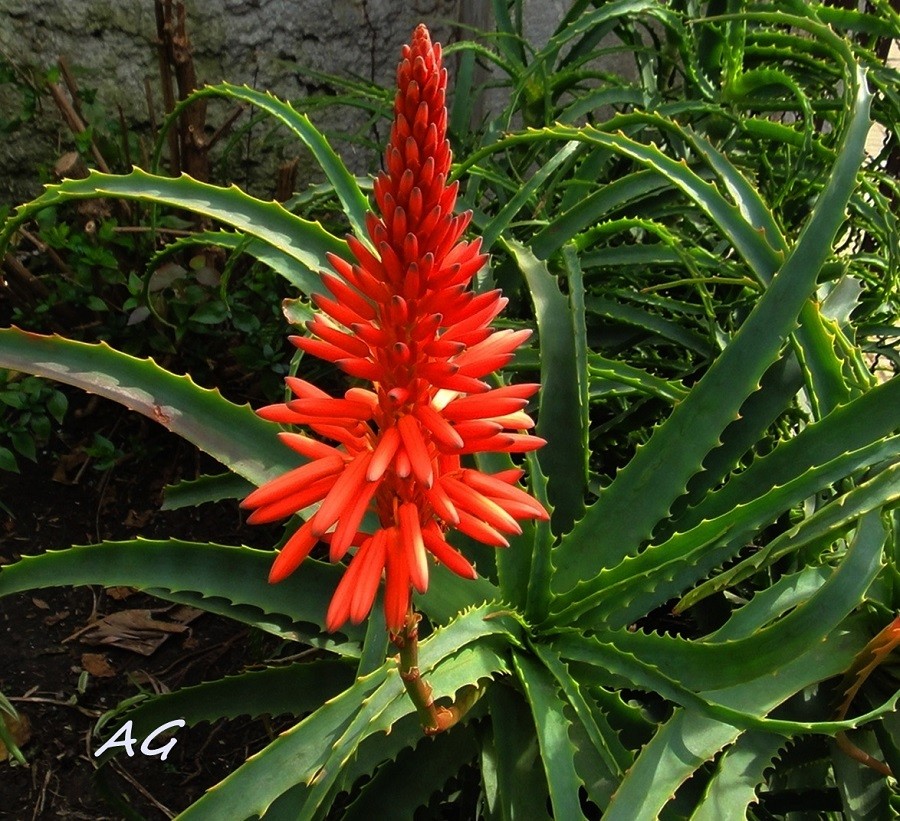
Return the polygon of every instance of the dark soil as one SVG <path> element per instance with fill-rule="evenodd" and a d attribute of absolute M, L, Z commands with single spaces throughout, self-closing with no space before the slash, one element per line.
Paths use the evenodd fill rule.
<path fill-rule="evenodd" d="M 201 614 L 182 633 L 173 633 L 150 655 L 91 642 L 79 631 L 96 617 L 133 609 L 167 608 L 171 604 L 125 588 L 50 588 L 0 599 L 0 688 L 30 725 L 30 736 L 23 747 L 28 767 L 0 762 L 0 817 L 24 821 L 31 819 L 116 819 L 136 817 L 126 807 L 148 819 L 172 818 L 273 738 L 286 725 L 245 719 L 177 730 L 177 743 L 164 762 L 157 757 L 117 755 L 112 764 L 97 772 L 92 754 L 101 742 L 91 735 L 97 718 L 122 700 L 143 691 L 174 689 L 237 672 L 278 652 L 277 640 L 213 615 Z M 13 516 L 0 509 L 0 565 L 14 562 L 21 556 L 106 539 L 127 539 L 138 535 L 270 547 L 278 541 L 278 528 L 245 527 L 235 501 L 165 512 L 159 510 L 164 484 L 216 471 L 217 465 L 159 426 L 105 401 L 70 392 L 70 408 L 61 435 L 32 464 L 22 460 L 22 474 L 0 473 L 0 501 Z M 82 451 L 96 430 L 111 439 L 127 456 L 102 471 Z M 173 618 L 172 610 L 155 617 Z"/>

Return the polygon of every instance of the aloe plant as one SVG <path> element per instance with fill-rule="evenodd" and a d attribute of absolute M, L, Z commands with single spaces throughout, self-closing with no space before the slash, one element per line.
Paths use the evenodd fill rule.
<path fill-rule="evenodd" d="M 279 585 L 265 582 L 272 553 L 238 546 L 143 540 L 65 548 L 0 568 L 0 595 L 61 584 L 126 584 L 224 615 L 325 652 L 320 659 L 231 677 L 130 704 L 103 720 L 103 733 L 127 718 L 144 730 L 177 713 L 192 724 L 225 716 L 295 713 L 299 722 L 184 811 L 180 818 L 322 818 L 345 792 L 350 819 L 386 808 L 393 817 L 409 817 L 459 773 L 476 768 L 481 784 L 477 813 L 486 818 L 615 819 L 769 817 L 802 787 L 807 798 L 839 801 L 847 817 L 890 817 L 900 798 L 884 772 L 898 773 L 897 676 L 887 657 L 897 641 L 900 435 L 900 381 L 872 375 L 874 357 L 898 358 L 890 343 L 897 312 L 896 182 L 882 167 L 896 154 L 897 76 L 878 59 L 879 39 L 897 37 L 900 21 L 885 2 L 871 15 L 813 4 L 745 7 L 739 3 L 575 2 L 546 46 L 533 49 L 515 22 L 520 4 L 494 0 L 497 31 L 483 42 L 457 44 L 462 64 L 449 124 L 462 129 L 475 59 L 492 61 L 510 78 L 510 102 L 452 169 L 494 266 L 478 273 L 477 288 L 501 287 L 511 300 L 506 326 L 538 332 L 507 372 L 539 374 L 538 429 L 547 447 L 521 456 L 474 454 L 478 471 L 526 468 L 530 491 L 552 516 L 527 523 L 496 556 L 462 535 L 452 542 L 481 577 L 463 580 L 435 564 L 427 592 L 413 597 L 422 619 L 417 665 L 439 702 L 469 699 L 457 725 L 426 741 L 376 608 L 366 625 L 325 630 L 327 604 L 341 571 L 313 558 Z M 232 473 L 172 488 L 170 505 L 237 497 L 302 463 L 277 442 L 279 427 L 182 378 L 107 347 L 0 329 L 0 366 L 49 377 L 112 398 L 160 422 L 214 456 Z M 224 227 L 195 239 L 248 254 L 282 274 L 305 295 L 322 294 L 329 253 L 348 260 L 348 245 L 313 220 L 231 189 L 138 171 L 63 182 L 14 212 L 0 234 L 0 243 L 45 206 L 100 195 L 195 210 Z M 368 196 L 306 115 L 267 95 L 222 84 L 196 93 L 251 102 L 291 129 L 313 152 L 352 231 L 364 228 Z M 590 68 L 612 31 L 636 55 L 635 79 L 611 78 Z M 872 159 L 863 152 L 873 115 L 889 128 L 885 149 Z M 819 762 L 812 782 L 800 763 Z"/>

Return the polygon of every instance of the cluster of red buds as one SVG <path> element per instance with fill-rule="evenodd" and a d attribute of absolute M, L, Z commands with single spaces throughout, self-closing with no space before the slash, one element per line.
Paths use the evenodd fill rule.
<path fill-rule="evenodd" d="M 539 385 L 517 384 L 492 389 L 482 378 L 508 363 L 531 331 L 492 330 L 490 324 L 508 302 L 498 291 L 475 294 L 469 283 L 487 261 L 479 240 L 462 240 L 472 212 L 454 215 L 458 183 L 447 184 L 452 156 L 447 138 L 446 75 L 439 44 L 432 44 L 426 26 L 419 25 L 398 66 L 395 116 L 382 170 L 373 187 L 378 213 L 367 214 L 368 243 L 353 235 L 347 239 L 354 261 L 330 257 L 335 273 L 323 273 L 323 282 L 331 295 L 312 298 L 320 313 L 308 325 L 312 336 L 290 338 L 300 350 L 330 362 L 370 387 L 352 387 L 337 399 L 298 377 L 285 380 L 296 399 L 259 409 L 264 419 L 307 428 L 317 437 L 294 432 L 280 433 L 283 443 L 312 461 L 258 488 L 244 500 L 252 522 L 271 522 L 320 502 L 318 509 L 287 541 L 271 568 L 270 581 L 277 582 L 293 572 L 320 540 L 329 544 L 331 561 L 339 561 L 357 547 L 333 597 L 326 622 L 333 632 L 349 619 L 358 623 L 369 614 L 383 574 L 386 622 L 394 633 L 401 629 L 410 607 L 411 588 L 424 593 L 429 581 L 429 554 L 462 577 L 477 577 L 470 562 L 446 540 L 452 528 L 490 546 L 509 546 L 505 535 L 522 533 L 517 520 L 548 518 L 541 505 L 517 485 L 521 470 L 488 474 L 463 466 L 462 456 L 480 452 L 523 452 L 539 448 L 545 441 L 526 432 L 534 426 L 524 409 Z M 359 531 L 365 515 L 373 510 L 380 524 L 373 534 Z"/>

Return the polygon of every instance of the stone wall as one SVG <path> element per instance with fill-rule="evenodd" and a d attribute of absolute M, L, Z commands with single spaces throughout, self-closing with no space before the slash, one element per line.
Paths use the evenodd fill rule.
<path fill-rule="evenodd" d="M 400 47 L 418 22 L 426 21 L 437 39 L 446 41 L 458 17 L 460 0 L 187 0 L 188 24 L 199 82 L 214 83 L 224 80 L 268 90 L 289 100 L 320 90 L 321 83 L 303 72 L 308 69 L 391 84 Z M 146 130 L 149 119 L 144 80 L 150 78 L 157 112 L 161 111 L 155 38 L 156 30 L 153 0 L 0 0 L 0 53 L 26 73 L 46 71 L 63 54 L 74 69 L 80 87 L 98 90 L 98 110 L 116 119 L 119 105 L 132 128 Z M 48 167 L 64 152 L 73 149 L 73 139 L 50 101 L 45 101 L 35 123 L 6 137 L 0 144 L 0 204 L 20 201 L 38 192 L 38 166 Z M 276 139 L 263 157 L 244 158 L 254 166 L 248 170 L 260 195 L 273 184 L 275 166 L 297 146 Z M 316 116 L 317 124 L 334 132 L 346 131 L 360 115 L 343 106 Z M 343 157 L 357 172 L 369 169 L 378 161 L 370 150 L 346 144 L 338 146 Z M 0 112 L 5 120 L 16 113 L 21 101 L 11 85 L 0 86 Z M 212 125 L 227 114 L 228 104 L 210 109 Z M 314 175 L 314 168 L 301 166 L 301 185 L 304 172 Z"/>

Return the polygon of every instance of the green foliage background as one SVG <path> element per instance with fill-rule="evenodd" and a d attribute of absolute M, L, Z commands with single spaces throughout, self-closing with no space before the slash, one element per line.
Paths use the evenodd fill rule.
<path fill-rule="evenodd" d="M 0 595 L 59 584 L 127 584 L 216 612 L 323 651 L 317 659 L 242 675 L 130 704 L 103 722 L 104 733 L 128 716 L 140 729 L 176 712 L 193 724 L 225 716 L 296 713 L 298 723 L 183 812 L 182 819 L 325 818 L 338 798 L 350 819 L 387 806 L 395 818 L 452 802 L 457 776 L 477 772 L 475 811 L 487 819 L 771 818 L 802 810 L 817 818 L 888 818 L 900 811 L 897 782 L 846 754 L 847 741 L 898 773 L 897 667 L 890 657 L 900 599 L 900 382 L 894 376 L 898 359 L 898 72 L 885 66 L 885 47 L 900 35 L 900 19 L 885 1 L 865 12 L 821 3 L 575 1 L 546 46 L 536 48 L 521 36 L 521 3 L 493 0 L 497 29 L 446 49 L 460 58 L 450 122 L 464 201 L 494 260 L 477 287 L 501 286 L 512 302 L 503 322 L 539 332 L 511 369 L 542 379 L 537 428 L 550 444 L 526 459 L 532 491 L 553 509 L 552 523 L 533 525 L 502 553 L 461 543 L 485 578 L 469 584 L 439 571 L 417 605 L 427 619 L 419 664 L 440 697 L 477 684 L 485 693 L 464 724 L 433 740 L 423 740 L 377 619 L 365 629 L 329 637 L 321 627 L 338 568 L 310 560 L 282 586 L 264 584 L 270 553 L 238 546 L 143 540 L 76 547 L 27 558 L 0 570 Z M 307 115 L 258 91 L 221 84 L 197 94 L 253 103 L 288 129 L 315 155 L 330 183 L 283 205 L 257 200 L 239 190 L 143 171 L 62 182 L 11 214 L 0 236 L 4 244 L 46 208 L 99 196 L 196 211 L 220 226 L 178 242 L 248 255 L 305 294 L 316 291 L 326 252 L 347 253 L 342 239 L 314 216 L 325 200 L 345 214 L 345 229 L 361 226 L 370 182 L 353 178 Z M 111 397 L 168 425 L 234 472 L 171 490 L 170 505 L 234 497 L 289 466 L 268 422 L 183 378 L 109 347 L 0 329 L 0 367 L 51 377 Z M 510 94 L 507 108 L 471 128 L 478 67 L 495 66 Z M 634 73 L 619 77 L 595 68 L 598 55 L 624 49 L 634 56 Z M 389 118 L 389 97 L 355 84 L 354 100 Z M 873 120 L 884 129 L 883 148 L 873 157 L 863 151 Z M 508 458 L 479 457 L 482 469 L 502 468 Z M 859 688 L 851 705 L 838 706 L 853 685 Z"/>

